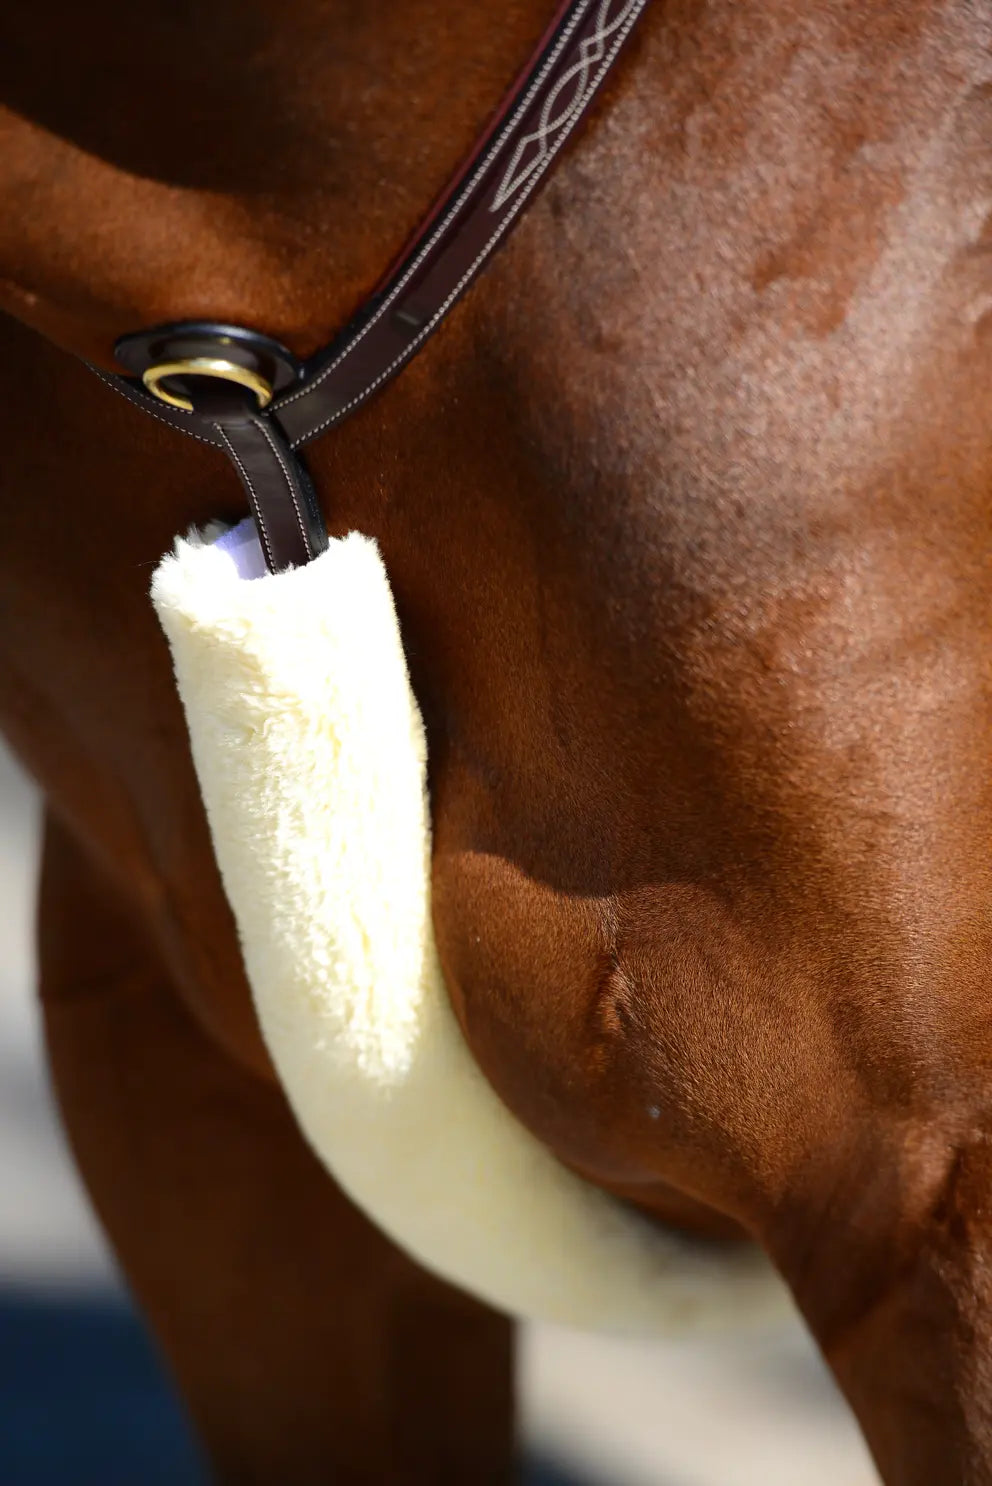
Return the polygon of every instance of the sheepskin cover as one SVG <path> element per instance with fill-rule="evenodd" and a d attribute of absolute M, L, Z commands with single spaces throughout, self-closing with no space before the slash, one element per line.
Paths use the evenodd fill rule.
<path fill-rule="evenodd" d="M 473 1061 L 448 1001 L 432 933 L 430 902 L 431 841 L 423 724 L 410 686 L 388 579 L 374 542 L 352 533 L 305 567 L 248 581 L 239 574 L 237 542 L 215 543 L 192 534 L 161 562 L 153 580 L 153 600 L 170 645 L 219 866 L 235 916 L 263 1034 L 298 1121 L 313 1148 L 355 1203 L 397 1243 L 435 1272 L 510 1313 L 591 1328 L 654 1333 L 705 1321 L 766 1317 L 782 1308 L 783 1289 L 764 1260 L 748 1248 L 710 1248 L 660 1229 L 564 1169 L 502 1104 Z"/>

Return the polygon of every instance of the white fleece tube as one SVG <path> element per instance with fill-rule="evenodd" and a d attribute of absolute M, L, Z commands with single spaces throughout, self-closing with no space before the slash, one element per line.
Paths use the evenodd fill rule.
<path fill-rule="evenodd" d="M 244 582 L 227 552 L 194 538 L 179 541 L 155 574 L 151 593 L 170 645 L 219 866 L 237 923 L 262 1030 L 297 1119 L 314 1149 L 356 1204 L 425 1266 L 507 1312 L 585 1327 L 646 1332 L 729 1318 L 766 1317 L 781 1307 L 784 1289 L 754 1252 L 705 1248 L 659 1229 L 565 1170 L 505 1109 L 473 1062 L 449 1004 L 433 940 L 430 911 L 430 843 L 423 726 L 409 682 L 388 580 L 374 543 L 353 533 L 303 568 Z"/>

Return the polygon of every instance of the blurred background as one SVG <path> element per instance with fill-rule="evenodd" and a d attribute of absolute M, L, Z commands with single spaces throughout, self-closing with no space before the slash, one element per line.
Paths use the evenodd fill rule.
<path fill-rule="evenodd" d="M 0 748 L 0 1483 L 4 1486 L 207 1486 L 207 1477 L 176 1400 L 118 1278 L 71 1164 L 49 1095 L 33 999 L 31 928 L 38 847 L 38 800 L 12 760 Z M 526 1327 L 522 1340 L 520 1385 L 527 1486 L 877 1486 L 877 1479 L 847 1409 L 798 1325 L 762 1334 L 666 1344 L 617 1341 L 544 1327 Z"/>

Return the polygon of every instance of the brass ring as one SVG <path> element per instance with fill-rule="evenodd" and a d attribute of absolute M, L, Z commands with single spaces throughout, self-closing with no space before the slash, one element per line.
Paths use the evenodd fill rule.
<path fill-rule="evenodd" d="M 246 387 L 254 393 L 258 401 L 259 408 L 263 408 L 271 401 L 273 389 L 270 383 L 257 373 L 226 359 L 203 356 L 184 359 L 158 364 L 148 368 L 142 375 L 142 381 L 149 392 L 168 405 L 190 412 L 194 410 L 191 400 L 166 391 L 161 385 L 163 379 L 177 375 L 194 375 L 211 376 Z"/>

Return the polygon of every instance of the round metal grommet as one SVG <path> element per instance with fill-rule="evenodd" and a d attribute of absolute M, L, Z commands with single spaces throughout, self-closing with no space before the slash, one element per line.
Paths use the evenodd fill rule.
<path fill-rule="evenodd" d="M 259 332 L 221 322 L 189 321 L 169 323 L 124 335 L 114 346 L 118 363 L 156 400 L 180 412 L 213 418 L 219 410 L 231 411 L 240 406 L 266 407 L 300 382 L 304 366 L 284 345 Z"/>
<path fill-rule="evenodd" d="M 193 412 L 193 402 L 188 398 L 170 391 L 161 384 L 170 377 L 185 375 L 211 377 L 246 387 L 256 395 L 259 408 L 263 408 L 272 400 L 273 390 L 271 383 L 257 372 L 235 362 L 224 358 L 205 356 L 194 356 L 155 364 L 142 371 L 141 378 L 148 391 L 162 402 L 187 412 Z"/>

